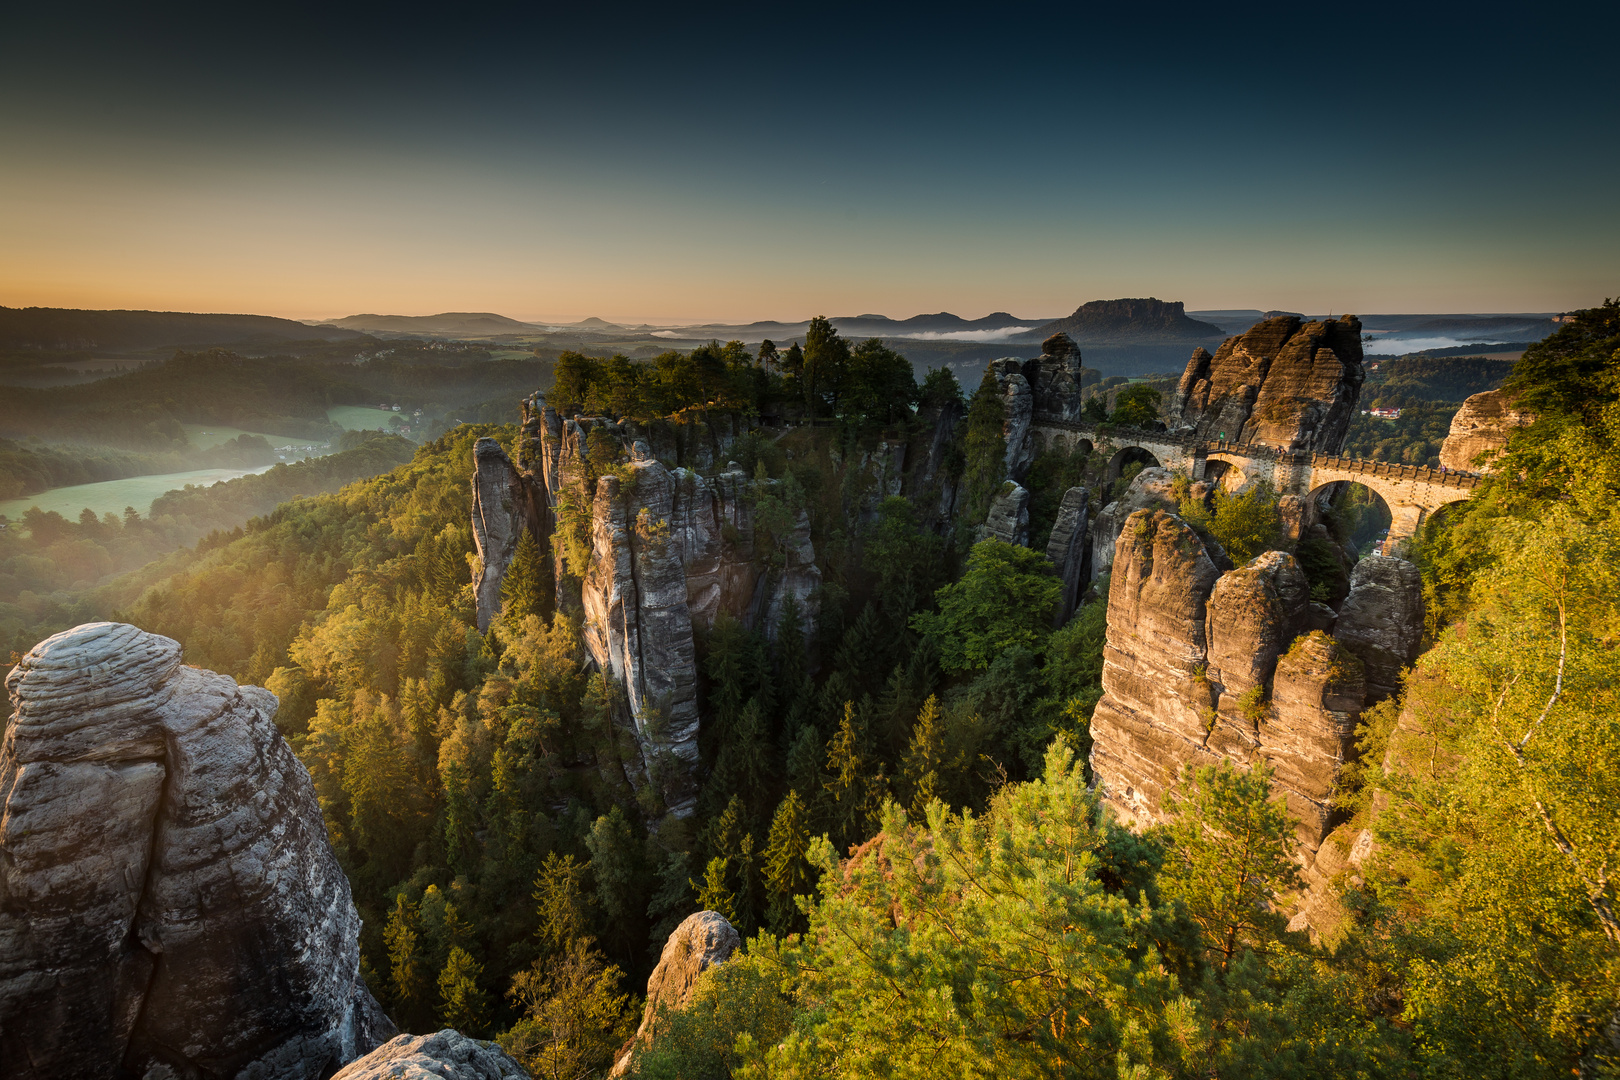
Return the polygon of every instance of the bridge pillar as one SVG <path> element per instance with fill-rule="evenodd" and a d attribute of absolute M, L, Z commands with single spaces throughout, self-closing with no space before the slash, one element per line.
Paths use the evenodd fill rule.
<path fill-rule="evenodd" d="M 1426 515 L 1422 507 L 1411 505 L 1389 505 L 1392 519 L 1389 531 L 1388 538 L 1391 543 L 1407 540 L 1416 534 Z"/>

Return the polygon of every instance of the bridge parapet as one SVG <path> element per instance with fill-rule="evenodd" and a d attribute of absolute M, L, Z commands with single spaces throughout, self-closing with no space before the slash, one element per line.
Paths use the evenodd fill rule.
<path fill-rule="evenodd" d="M 1421 466 L 1321 454 L 1312 454 L 1310 461 L 1312 467 L 1413 482 L 1439 485 L 1472 491 L 1484 480 L 1479 474 L 1454 471 Z"/>

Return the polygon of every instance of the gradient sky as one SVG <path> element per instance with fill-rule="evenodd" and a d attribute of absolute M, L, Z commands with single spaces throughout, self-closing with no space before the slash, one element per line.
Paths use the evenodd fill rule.
<path fill-rule="evenodd" d="M 259 312 L 297 317 L 477 310 L 548 320 L 730 321 L 864 312 L 1059 315 L 1092 298 L 1153 295 L 1199 308 L 1249 307 L 1328 311 L 1566 311 L 1620 293 L 1620 81 L 1613 77 L 1614 6 L 1216 5 L 917 6 L 906 14 L 806 5 L 638 11 L 627 5 L 488 7 L 470 11 L 241 5 L 100 7 L 62 2 L 9 13 L 0 34 L 0 304 Z"/>

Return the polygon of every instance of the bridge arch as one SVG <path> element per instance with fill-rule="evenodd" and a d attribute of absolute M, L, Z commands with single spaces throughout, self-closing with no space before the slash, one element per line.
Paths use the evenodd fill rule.
<path fill-rule="evenodd" d="M 1331 479 L 1317 484 L 1305 497 L 1301 533 L 1302 538 L 1311 535 L 1313 526 L 1325 525 L 1336 543 L 1349 543 L 1364 554 L 1376 543 L 1399 539 L 1411 533 L 1395 534 L 1395 505 L 1385 492 L 1358 479 Z"/>
<path fill-rule="evenodd" d="M 1118 480 L 1126 468 L 1132 464 L 1141 463 L 1146 467 L 1162 467 L 1160 460 L 1152 451 L 1137 445 L 1127 445 L 1117 450 L 1110 459 L 1106 468 L 1105 479 L 1110 482 Z"/>

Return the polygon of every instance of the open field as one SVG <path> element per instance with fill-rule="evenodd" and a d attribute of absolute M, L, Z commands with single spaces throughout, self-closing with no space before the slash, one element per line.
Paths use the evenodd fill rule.
<path fill-rule="evenodd" d="M 203 469 L 135 477 L 118 480 L 64 487 L 0 503 L 0 514 L 16 522 L 28 508 L 36 506 L 45 511 L 56 511 L 66 517 L 76 518 L 86 506 L 99 516 L 109 512 L 121 515 L 125 507 L 132 506 L 145 515 L 155 499 L 166 492 L 192 484 L 206 486 L 243 476 L 267 471 L 272 465 L 248 469 Z"/>
<path fill-rule="evenodd" d="M 267 440 L 273 448 L 289 445 L 302 446 L 315 445 L 319 452 L 319 444 L 312 444 L 308 438 L 242 429 L 214 424 L 183 423 L 182 427 L 191 443 L 199 448 L 208 449 L 227 441 L 236 439 L 243 435 L 258 435 Z"/>
<path fill-rule="evenodd" d="M 348 430 L 391 430 L 390 420 L 396 416 L 402 417 L 406 423 L 410 423 L 412 418 L 403 411 L 396 413 L 375 408 L 356 406 L 335 406 L 327 409 L 327 416 L 330 421 Z"/>

